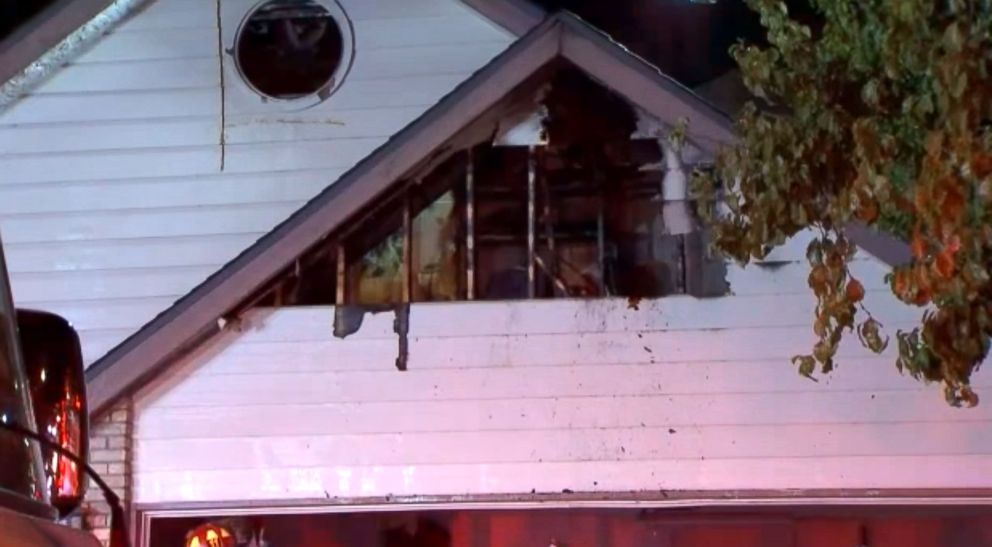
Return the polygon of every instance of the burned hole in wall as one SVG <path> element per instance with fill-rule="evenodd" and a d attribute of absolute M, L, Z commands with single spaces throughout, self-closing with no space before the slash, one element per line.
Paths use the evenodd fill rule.
<path fill-rule="evenodd" d="M 347 221 L 312 253 L 323 258 L 304 263 L 300 280 L 283 284 L 289 288 L 313 286 L 307 279 L 314 275 L 333 290 L 309 290 L 325 304 L 332 293 L 337 304 L 380 309 L 407 302 L 544 298 L 654 297 L 678 294 L 713 296 L 726 293 L 724 260 L 708 255 L 705 230 L 673 229 L 672 204 L 664 190 L 671 166 L 666 159 L 665 139 L 640 131 L 638 114 L 625 102 L 573 69 L 562 68 L 524 110 L 540 112 L 543 120 L 532 141 L 500 137 L 508 131 L 487 129 L 436 154 Z M 311 298 L 297 294 L 281 299 L 284 303 L 317 304 Z M 689 202 L 674 205 L 691 209 Z"/>
<path fill-rule="evenodd" d="M 285 100 L 289 100 L 329 91 L 334 87 L 336 75 L 345 63 L 346 41 L 349 34 L 344 23 L 336 17 L 318 0 L 270 0 L 260 5 L 247 16 L 238 31 L 233 52 L 238 70 L 250 87 L 264 97 Z"/>

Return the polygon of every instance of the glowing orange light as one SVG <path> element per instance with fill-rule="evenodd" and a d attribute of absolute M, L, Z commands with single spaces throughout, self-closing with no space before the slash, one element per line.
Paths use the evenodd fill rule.
<path fill-rule="evenodd" d="M 191 531 L 187 536 L 186 547 L 235 547 L 235 539 L 231 533 L 225 528 L 214 524 L 205 524 Z"/>

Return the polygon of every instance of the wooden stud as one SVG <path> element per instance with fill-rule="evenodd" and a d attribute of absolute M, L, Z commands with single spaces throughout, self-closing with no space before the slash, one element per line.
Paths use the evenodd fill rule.
<path fill-rule="evenodd" d="M 475 288 L 475 190 L 474 155 L 473 150 L 469 148 L 466 167 L 465 194 L 466 240 L 466 296 L 468 300 L 476 299 Z"/>
<path fill-rule="evenodd" d="M 339 241 L 336 245 L 336 267 L 337 271 L 336 288 L 336 306 L 342 306 L 346 304 L 346 252 L 343 244 Z"/>
<path fill-rule="evenodd" d="M 527 194 L 528 198 L 527 207 L 527 215 L 528 229 L 527 238 L 528 260 L 527 264 L 528 280 L 528 298 L 535 298 L 536 294 L 536 206 L 536 147 L 532 145 L 528 147 L 528 158 L 527 163 L 528 167 Z"/>
<path fill-rule="evenodd" d="M 600 293 L 601 296 L 609 296 L 609 291 L 606 279 L 605 239 L 605 213 L 604 194 L 601 189 L 598 201 L 597 226 L 597 247 L 598 257 L 597 255 L 599 273 Z"/>
<path fill-rule="evenodd" d="M 409 189 L 405 191 L 403 202 L 403 215 L 402 222 L 403 236 L 402 259 L 403 262 L 401 270 L 402 280 L 402 303 L 408 303 L 412 301 L 412 278 L 413 274 L 412 255 L 413 236 L 412 217 L 412 209 L 410 193 Z"/>

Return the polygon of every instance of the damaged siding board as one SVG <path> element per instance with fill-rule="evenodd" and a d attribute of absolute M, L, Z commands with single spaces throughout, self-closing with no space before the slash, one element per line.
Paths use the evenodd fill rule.
<path fill-rule="evenodd" d="M 344 340 L 332 337 L 333 307 L 252 310 L 243 320 L 243 332 L 227 332 L 139 394 L 135 434 L 135 484 L 138 503 L 223 500 L 276 500 L 342 497 L 589 491 L 792 489 L 817 488 L 926 488 L 989 487 L 992 468 L 992 441 L 982 434 L 992 421 L 990 408 L 964 413 L 946 406 L 937 389 L 894 374 L 891 353 L 875 358 L 852 342 L 841 348 L 840 367 L 829 379 L 816 384 L 798 376 L 787 360 L 809 343 L 807 309 L 786 314 L 793 325 L 774 327 L 734 319 L 759 316 L 756 323 L 770 323 L 762 310 L 802 308 L 806 297 L 784 295 L 777 297 L 732 297 L 693 301 L 676 297 L 642 302 L 640 311 L 627 310 L 624 300 L 413 304 L 410 319 L 408 372 L 395 371 L 396 345 L 392 312 L 366 316 L 360 330 Z M 875 308 L 898 310 L 876 294 Z M 979 390 L 992 386 L 978 377 Z"/>
<path fill-rule="evenodd" d="M 512 37 L 457 0 L 341 0 L 356 26 L 357 52 L 352 75 L 331 99 L 319 107 L 290 115 L 284 124 L 258 119 L 257 96 L 250 105 L 229 101 L 222 116 L 216 4 L 202 0 L 156 0 L 146 6 L 0 116 L 0 162 L 5 172 L 0 184 L 0 229 L 4 234 L 17 299 L 65 315 L 80 330 L 87 361 L 91 362 L 184 294 L 331 183 L 345 171 L 436 102 L 510 43 Z M 238 24 L 254 1 L 221 0 Z M 127 301 L 128 311 L 110 322 L 116 301 Z M 229 86 L 240 76 L 231 72 L 224 80 Z M 221 131 L 226 142 L 221 172 Z"/>
<path fill-rule="evenodd" d="M 717 332 L 740 328 L 808 327 L 816 303 L 812 295 L 792 292 L 780 295 L 753 295 L 723 298 L 699 299 L 688 296 L 676 296 L 660 299 L 645 299 L 639 305 L 639 310 L 629 309 L 628 299 L 563 299 L 532 301 L 506 301 L 496 304 L 478 302 L 451 304 L 431 303 L 414 307 L 410 330 L 411 337 L 520 336 L 533 336 L 541 334 L 600 333 L 634 333 L 658 330 L 675 332 L 704 330 Z M 866 293 L 865 304 L 881 322 L 903 325 L 917 321 L 920 309 L 897 302 L 888 291 Z M 326 310 L 316 307 L 303 309 L 299 315 L 276 314 L 269 322 L 291 321 L 296 339 L 322 340 L 327 333 Z M 353 337 L 364 339 L 394 339 L 392 323 L 381 315 L 373 315 Z M 246 340 L 267 341 L 284 334 L 280 328 L 269 331 L 249 331 L 244 334 Z M 774 313 L 749 312 L 748 310 L 774 310 Z"/>

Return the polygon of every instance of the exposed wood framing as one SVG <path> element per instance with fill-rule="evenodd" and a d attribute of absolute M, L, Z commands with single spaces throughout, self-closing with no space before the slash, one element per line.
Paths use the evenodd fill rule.
<path fill-rule="evenodd" d="M 403 203 L 402 224 L 403 243 L 402 248 L 402 264 L 401 271 L 402 295 L 401 299 L 402 303 L 406 304 L 412 302 L 413 260 L 413 217 L 410 190 L 408 189 L 404 191 Z"/>
<path fill-rule="evenodd" d="M 527 170 L 527 245 L 528 261 L 527 265 L 528 281 L 528 298 L 535 298 L 536 294 L 536 175 L 536 147 L 532 145 L 528 147 Z"/>
<path fill-rule="evenodd" d="M 347 280 L 346 269 L 346 251 L 343 243 L 339 241 L 336 245 L 336 306 L 342 306 L 346 304 L 346 284 Z"/>
<path fill-rule="evenodd" d="M 618 44 L 618 48 L 604 48 L 600 46 L 603 40 L 612 40 L 608 35 L 589 25 L 584 25 L 573 32 L 562 33 L 561 53 L 568 60 L 581 67 L 590 76 L 605 86 L 616 91 L 636 106 L 640 107 L 656 118 L 668 122 L 684 118 L 689 120 L 690 135 L 687 140 L 694 146 L 711 153 L 723 144 L 734 141 L 731 121 L 726 115 L 711 105 L 702 101 L 687 88 L 674 79 L 665 75 L 656 68 L 651 71 L 629 71 L 642 61 Z"/>
<path fill-rule="evenodd" d="M 599 287 L 601 295 L 609 295 L 609 289 L 606 277 L 606 262 L 605 239 L 605 200 L 602 189 L 600 189 L 600 199 L 598 200 L 597 223 L 597 257 L 599 276 Z"/>
<path fill-rule="evenodd" d="M 684 88 L 570 13 L 560 13 L 542 23 L 414 122 L 218 272 L 86 370 L 92 415 L 100 415 L 120 396 L 142 386 L 195 346 L 217 332 L 217 319 L 242 304 L 246 297 L 262 289 L 323 237 L 333 233 L 419 165 L 451 148 L 464 149 L 463 130 L 490 118 L 485 115 L 528 80 L 562 57 L 607 85 L 619 95 L 670 124 L 683 115 L 691 118 L 692 139 L 698 136 L 700 148 L 711 153 L 720 143 L 734 140 L 729 119 Z"/>
<path fill-rule="evenodd" d="M 473 301 L 476 297 L 475 278 L 476 265 L 475 254 L 475 172 L 474 151 L 470 148 L 467 153 L 467 159 L 465 183 L 466 254 L 465 260 L 466 268 L 465 276 L 466 288 L 466 298 Z"/>

